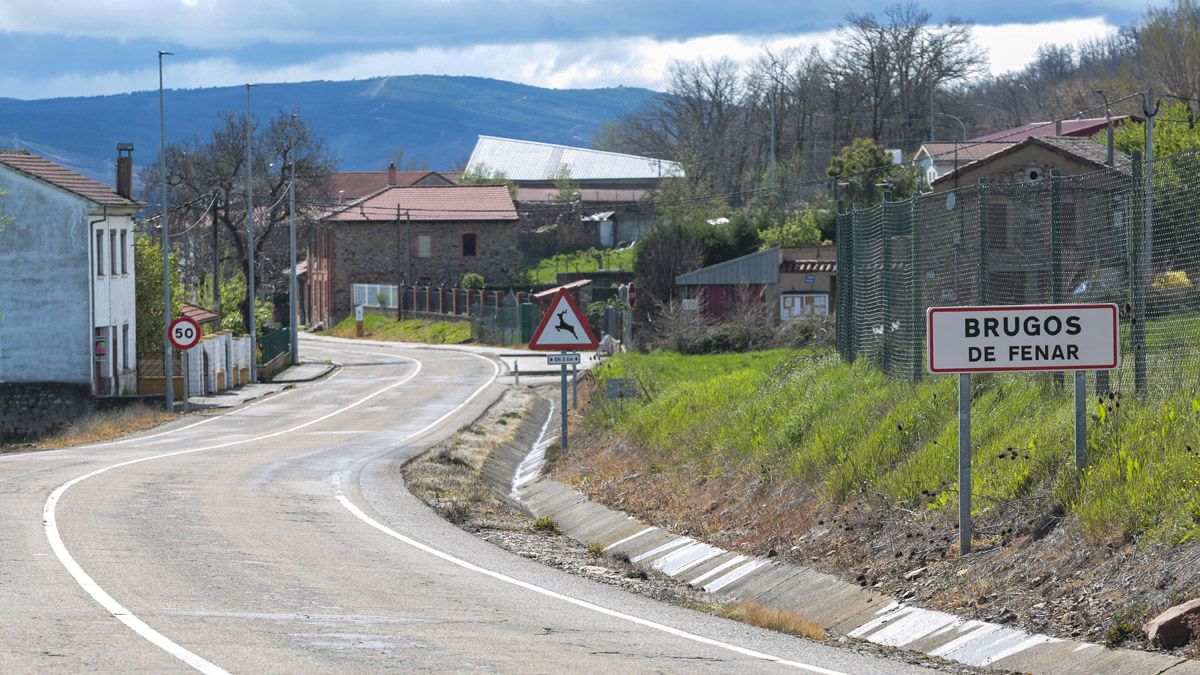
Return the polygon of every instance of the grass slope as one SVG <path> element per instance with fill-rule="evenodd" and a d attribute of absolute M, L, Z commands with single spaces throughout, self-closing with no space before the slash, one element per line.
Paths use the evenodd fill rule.
<path fill-rule="evenodd" d="M 592 250 L 558 254 L 541 260 L 535 265 L 521 272 L 530 284 L 545 284 L 556 283 L 558 272 L 573 272 L 582 273 L 600 270 L 632 270 L 635 248 L 619 250 Z"/>
<path fill-rule="evenodd" d="M 917 385 L 891 380 L 866 364 L 843 364 L 832 352 L 776 352 L 692 357 L 665 353 L 620 355 L 606 363 L 598 377 L 635 377 L 647 397 L 636 402 L 595 401 L 588 421 L 596 428 L 608 428 L 656 452 L 659 466 L 711 478 L 738 472 L 754 472 L 765 480 L 807 484 L 825 502 L 836 506 L 873 493 L 908 511 L 954 509 L 957 502 L 957 429 L 956 380 L 952 377 L 928 378 Z M 973 487 L 977 512 L 1001 511 L 1008 504 L 1038 497 L 1071 516 L 1083 534 L 1096 541 L 1144 540 L 1176 545 L 1200 536 L 1200 398 L 1185 390 L 1150 403 L 1114 397 L 1090 400 L 1089 467 L 1080 473 L 1073 466 L 1073 403 L 1068 387 L 1056 387 L 1051 376 L 973 377 Z"/>
<path fill-rule="evenodd" d="M 369 339 L 430 344 L 457 344 L 469 340 L 471 336 L 471 325 L 466 322 L 437 322 L 412 319 L 398 321 L 390 318 L 376 315 L 365 315 L 364 320 L 364 338 Z M 330 329 L 329 334 L 338 337 L 356 338 L 355 321 L 353 317 L 347 317 Z"/>

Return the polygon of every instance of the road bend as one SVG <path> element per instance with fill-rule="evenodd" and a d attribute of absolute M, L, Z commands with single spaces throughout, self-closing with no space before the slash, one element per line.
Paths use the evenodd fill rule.
<path fill-rule="evenodd" d="M 222 415 L 192 415 L 159 429 L 113 443 L 0 457 L 0 672 L 332 672 L 433 671 L 554 672 L 916 672 L 915 667 L 793 638 L 635 596 L 509 554 L 447 524 L 405 490 L 399 472 L 402 462 L 475 420 L 503 391 L 496 362 L 475 352 L 306 342 L 306 356 L 327 357 L 343 366 L 330 376 Z"/>

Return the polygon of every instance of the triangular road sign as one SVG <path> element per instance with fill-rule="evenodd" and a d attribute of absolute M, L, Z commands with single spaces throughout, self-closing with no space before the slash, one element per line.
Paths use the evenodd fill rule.
<path fill-rule="evenodd" d="M 554 298 L 527 346 L 533 350 L 555 351 L 564 350 L 595 350 L 599 343 L 591 331 L 585 316 L 566 289 L 560 289 Z"/>

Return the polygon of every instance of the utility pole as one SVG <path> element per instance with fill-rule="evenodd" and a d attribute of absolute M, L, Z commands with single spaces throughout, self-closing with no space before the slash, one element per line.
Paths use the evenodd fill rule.
<path fill-rule="evenodd" d="M 212 283 L 213 295 L 213 311 L 218 315 L 218 326 L 220 322 L 221 311 L 220 288 L 220 262 L 219 231 L 217 213 L 217 201 L 219 197 L 219 192 L 214 190 L 213 195 L 213 205 L 211 211 L 212 239 L 212 269 L 213 279 Z"/>
<path fill-rule="evenodd" d="M 1096 90 L 1095 93 L 1101 95 L 1104 100 L 1106 115 L 1107 157 L 1106 165 L 1111 169 L 1114 167 L 1114 142 L 1111 109 L 1106 93 L 1102 90 Z M 1110 390 L 1110 371 L 1102 369 L 1095 371 L 1095 388 L 1098 395 L 1102 396 L 1108 394 Z"/>
<path fill-rule="evenodd" d="M 172 350 L 169 334 L 169 327 L 171 320 L 171 297 L 170 285 L 168 184 L 165 163 L 165 119 L 163 77 L 163 56 L 174 55 L 168 51 L 158 50 L 160 109 L 160 148 L 161 200 L 161 238 L 163 261 L 163 300 L 164 382 L 165 407 L 168 412 L 174 412 L 174 404 Z"/>
<path fill-rule="evenodd" d="M 246 189 L 248 240 L 248 268 L 247 272 L 249 321 L 248 331 L 251 340 L 250 379 L 252 383 L 257 382 L 257 348 L 255 280 L 255 252 L 254 229 L 252 151 L 251 83 L 246 85 L 246 128 L 245 151 Z"/>
<path fill-rule="evenodd" d="M 295 112 L 291 114 L 291 131 L 288 154 L 289 180 L 289 248 L 290 255 L 289 294 L 289 317 L 291 364 L 295 365 L 299 363 L 298 350 L 298 337 L 297 276 L 296 272 L 297 258 L 295 208 L 296 187 L 294 158 L 295 152 L 295 128 L 298 116 Z"/>

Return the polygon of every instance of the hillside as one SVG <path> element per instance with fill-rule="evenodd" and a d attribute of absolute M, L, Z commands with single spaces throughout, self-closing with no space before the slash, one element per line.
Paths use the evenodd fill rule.
<path fill-rule="evenodd" d="M 253 110 L 261 118 L 273 117 L 278 111 L 296 109 L 341 161 L 343 170 L 376 170 L 384 168 L 403 147 L 403 164 L 419 168 L 449 169 L 465 161 L 479 134 L 588 146 L 599 125 L 631 112 L 656 93 L 645 89 L 623 88 L 580 90 L 554 90 L 483 78 L 440 76 L 404 76 L 337 82 L 333 81 L 256 85 L 252 93 Z M 157 158 L 159 143 L 158 91 L 147 91 L 108 96 L 35 100 L 0 99 L 0 148 L 21 148 L 37 152 L 103 182 L 111 183 L 115 143 L 128 140 L 135 144 L 135 164 L 143 165 Z M 245 86 L 186 90 L 167 90 L 165 98 L 168 140 L 208 136 L 218 111 L 244 111 L 246 103 Z"/>

